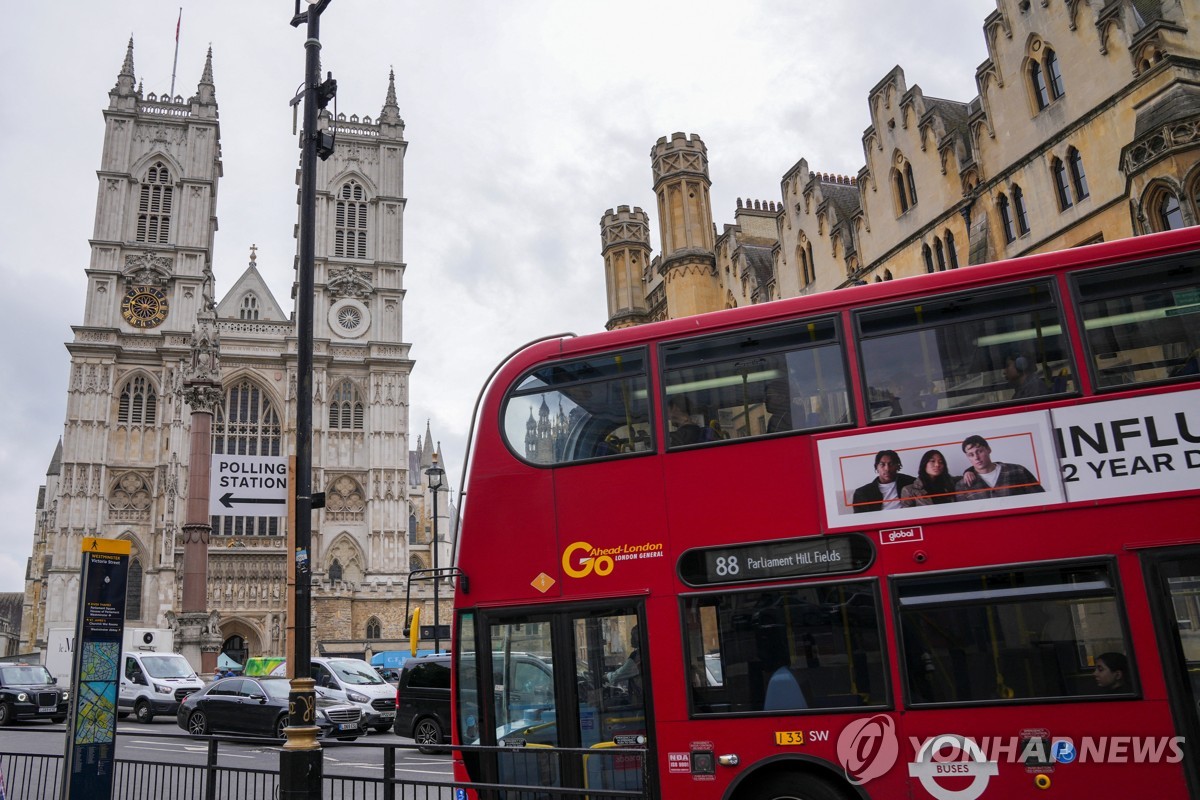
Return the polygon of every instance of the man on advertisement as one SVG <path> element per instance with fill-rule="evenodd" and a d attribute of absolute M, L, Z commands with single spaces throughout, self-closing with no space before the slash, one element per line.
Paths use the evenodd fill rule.
<path fill-rule="evenodd" d="M 902 490 L 913 483 L 915 477 L 899 472 L 902 465 L 899 455 L 893 450 L 882 450 L 876 454 L 874 465 L 877 476 L 875 480 L 857 488 L 853 493 L 852 504 L 854 513 L 862 513 L 902 507 L 900 496 Z"/>
<path fill-rule="evenodd" d="M 978 435 L 967 436 L 961 446 L 971 465 L 956 483 L 957 501 L 964 501 L 1031 494 L 1045 491 L 1036 477 L 1026 468 L 1018 464 L 992 461 L 990 447 L 986 439 Z"/>

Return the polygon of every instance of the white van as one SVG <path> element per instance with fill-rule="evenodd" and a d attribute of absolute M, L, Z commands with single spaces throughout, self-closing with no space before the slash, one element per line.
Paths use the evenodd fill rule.
<path fill-rule="evenodd" d="M 311 676 L 316 683 L 316 691 L 323 696 L 354 704 L 361 709 L 364 728 L 373 728 L 380 733 L 392 728 L 395 716 L 396 689 L 394 685 L 387 682 L 365 661 L 357 658 L 315 657 L 311 659 Z"/>
<path fill-rule="evenodd" d="M 123 662 L 118 701 L 118 715 L 123 718 L 132 712 L 139 723 L 148 723 L 157 715 L 175 715 L 182 700 L 192 693 L 202 689 L 204 685 L 185 658 L 176 652 L 124 652 L 122 658 Z"/>

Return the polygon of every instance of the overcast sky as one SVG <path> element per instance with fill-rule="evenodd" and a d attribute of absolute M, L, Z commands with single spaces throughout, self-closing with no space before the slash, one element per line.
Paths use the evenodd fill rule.
<path fill-rule="evenodd" d="M 404 335 L 416 364 L 410 392 L 412 444 L 429 419 L 457 491 L 473 402 L 492 368 L 519 345 L 547 333 L 601 331 L 607 316 L 598 221 L 605 210 L 626 203 L 651 213 L 652 246 L 659 249 L 649 151 L 658 138 L 676 131 L 700 134 L 708 147 L 715 225 L 732 223 L 736 197 L 779 200 L 780 177 L 803 156 L 813 170 L 855 175 L 863 164 L 861 134 L 869 123 L 866 93 L 898 63 L 925 95 L 967 101 L 976 96 L 975 69 L 987 56 L 981 27 L 995 0 L 676 1 L 604 2 L 333 0 L 322 18 L 323 68 L 338 78 L 338 111 L 377 118 L 394 67 L 400 112 L 407 126 Z M 0 267 L 8 285 L 0 292 L 4 429 L 0 436 L 0 591 L 20 591 L 31 547 L 36 494 L 63 427 L 70 327 L 82 318 L 103 130 L 103 112 L 132 34 L 137 77 L 147 93 L 170 90 L 179 2 L 58 0 L 9 7 L 0 67 L 8 82 L 0 112 L 0 168 L 9 201 L 0 221 Z M 258 266 L 281 305 L 290 311 L 298 154 L 289 102 L 304 77 L 304 30 L 291 28 L 291 0 L 184 0 L 175 94 L 194 95 L 210 44 L 221 125 L 224 176 L 219 185 L 214 270 L 220 297 L 245 268 L 251 243 L 258 245 Z"/>

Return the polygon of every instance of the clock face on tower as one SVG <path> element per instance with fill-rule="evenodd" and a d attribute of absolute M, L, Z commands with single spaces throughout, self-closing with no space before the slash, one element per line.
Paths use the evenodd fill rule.
<path fill-rule="evenodd" d="M 138 328 L 155 328 L 166 319 L 168 312 L 168 303 L 166 295 L 160 288 L 154 286 L 137 285 L 128 287 L 121 304 L 121 315 L 131 325 Z"/>

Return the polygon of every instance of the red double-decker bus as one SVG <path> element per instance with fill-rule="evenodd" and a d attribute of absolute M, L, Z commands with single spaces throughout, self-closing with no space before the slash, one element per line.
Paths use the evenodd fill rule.
<path fill-rule="evenodd" d="M 550 786 L 636 790 L 661 798 L 915 798 L 1200 796 L 1200 227 L 575 338 L 553 338 L 525 348 L 497 369 L 478 409 L 456 564 L 463 578 L 455 599 L 455 743 L 497 746 L 458 752 L 460 779 L 499 785 L 515 779 L 504 753 L 542 749 L 531 782 Z M 619 756 L 623 748 L 645 748 L 646 762 Z"/>

